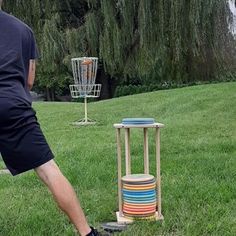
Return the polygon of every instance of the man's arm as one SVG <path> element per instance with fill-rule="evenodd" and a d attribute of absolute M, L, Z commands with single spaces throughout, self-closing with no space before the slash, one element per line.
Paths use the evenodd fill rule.
<path fill-rule="evenodd" d="M 31 59 L 29 65 L 29 70 L 27 83 L 29 90 L 31 90 L 33 86 L 35 78 L 36 64 L 35 60 Z"/>

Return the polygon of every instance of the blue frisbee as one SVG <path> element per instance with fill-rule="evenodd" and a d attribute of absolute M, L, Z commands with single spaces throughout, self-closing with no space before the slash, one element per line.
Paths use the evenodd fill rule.
<path fill-rule="evenodd" d="M 152 118 L 125 118 L 122 120 L 122 124 L 131 125 L 141 125 L 150 124 L 154 124 L 155 122 L 156 121 Z"/>

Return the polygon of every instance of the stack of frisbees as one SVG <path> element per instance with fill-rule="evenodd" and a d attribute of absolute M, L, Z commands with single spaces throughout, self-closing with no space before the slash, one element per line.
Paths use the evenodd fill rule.
<path fill-rule="evenodd" d="M 122 188 L 123 198 L 123 214 L 127 217 L 138 217 L 142 218 L 151 217 L 155 215 L 157 206 L 156 201 L 157 203 L 156 188 L 156 181 L 154 177 L 155 176 L 144 174 L 133 174 L 131 175 L 127 175 L 122 178 L 122 184 L 123 190 Z"/>
<path fill-rule="evenodd" d="M 125 118 L 122 120 L 122 124 L 127 125 L 146 125 L 155 123 L 155 120 L 152 118 Z"/>

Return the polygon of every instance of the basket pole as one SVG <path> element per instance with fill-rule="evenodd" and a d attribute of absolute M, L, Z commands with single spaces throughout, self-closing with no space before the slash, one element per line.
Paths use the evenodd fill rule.
<path fill-rule="evenodd" d="M 86 95 L 84 99 L 85 113 L 85 123 L 89 122 L 88 121 L 87 110 L 87 99 Z"/>
<path fill-rule="evenodd" d="M 70 86 L 71 96 L 74 98 L 84 98 L 84 118 L 79 120 L 77 123 L 77 121 L 72 124 L 78 125 L 82 125 L 95 124 L 95 121 L 89 119 L 88 114 L 88 101 L 87 99 L 91 97 L 99 97 L 100 95 L 101 85 L 99 84 L 95 84 L 97 69 L 98 58 L 96 57 L 81 57 L 77 58 L 73 58 L 71 59 L 72 63 L 72 67 L 74 80 L 75 84 Z"/>

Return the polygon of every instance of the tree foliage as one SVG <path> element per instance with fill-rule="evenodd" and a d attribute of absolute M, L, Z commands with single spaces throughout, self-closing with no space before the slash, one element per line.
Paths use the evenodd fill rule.
<path fill-rule="evenodd" d="M 71 72 L 70 58 L 74 57 L 87 56 L 97 56 L 101 59 L 100 70 L 107 76 L 99 80 L 111 86 L 115 78 L 121 83 L 126 83 L 151 84 L 157 84 L 166 81 L 172 81 L 182 83 L 187 83 L 191 81 L 216 79 L 225 73 L 234 76 L 235 66 L 235 40 L 229 32 L 228 26 L 230 19 L 227 0 L 139 0 L 135 1 L 115 0 L 67 0 L 63 1 L 55 0 L 7 0 L 3 8 L 14 14 L 34 28 L 40 50 L 41 58 L 39 69 L 40 86 L 47 88 L 59 88 L 65 86 L 69 83 L 68 76 Z"/>

